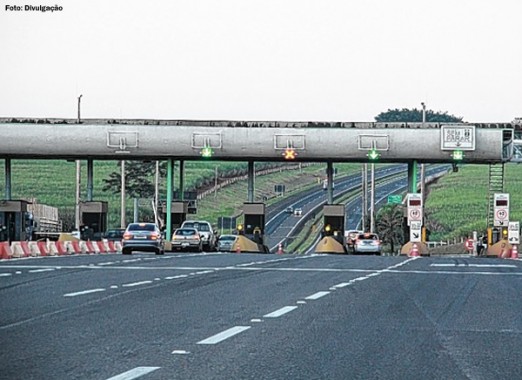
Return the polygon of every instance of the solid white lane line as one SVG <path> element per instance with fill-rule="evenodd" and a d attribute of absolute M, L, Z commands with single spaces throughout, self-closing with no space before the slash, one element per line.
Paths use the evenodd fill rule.
<path fill-rule="evenodd" d="M 304 298 L 307 300 L 315 300 L 327 295 L 331 293 L 327 291 L 321 291 Z"/>
<path fill-rule="evenodd" d="M 2 273 L 1 272 L 0 277 L 3 277 L 12 276 L 12 273 Z"/>
<path fill-rule="evenodd" d="M 27 272 L 32 273 L 37 273 L 44 272 L 53 271 L 56 269 L 52 268 L 47 268 L 49 269 L 42 269 L 30 270 Z"/>
<path fill-rule="evenodd" d="M 135 379 L 142 376 L 161 368 L 162 367 L 137 367 L 133 369 L 121 374 L 115 376 L 108 379 L 106 380 L 130 380 Z"/>
<path fill-rule="evenodd" d="M 263 316 L 265 318 L 275 318 L 281 316 L 298 308 L 298 306 L 286 306 L 282 308 L 270 313 Z"/>
<path fill-rule="evenodd" d="M 154 281 L 148 280 L 146 281 L 142 281 L 133 283 L 123 284 L 122 287 L 132 287 L 142 285 L 149 284 L 153 282 Z"/>
<path fill-rule="evenodd" d="M 64 294 L 64 297 L 72 297 L 82 295 L 99 292 L 105 291 L 105 289 L 103 288 L 99 288 L 97 289 L 93 289 L 84 291 L 76 292 L 72 293 Z"/>
<path fill-rule="evenodd" d="M 114 262 L 105 262 L 104 263 L 100 263 L 97 265 L 101 266 L 110 265 L 117 264 Z"/>
<path fill-rule="evenodd" d="M 251 326 L 236 326 L 229 329 L 208 338 L 201 341 L 197 342 L 197 344 L 216 344 L 233 336 L 238 334 L 251 328 Z"/>

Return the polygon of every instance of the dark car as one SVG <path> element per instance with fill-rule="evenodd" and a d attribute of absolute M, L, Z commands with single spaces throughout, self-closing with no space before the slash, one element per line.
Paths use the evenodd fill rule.
<path fill-rule="evenodd" d="M 164 254 L 164 245 L 161 232 L 157 225 L 153 223 L 132 223 L 127 226 L 123 236 L 122 249 L 122 254 L 130 254 L 134 251 L 141 251 L 154 252 L 158 255 Z"/>
<path fill-rule="evenodd" d="M 106 232 L 103 237 L 108 240 L 111 241 L 122 241 L 125 231 L 125 229 L 124 229 L 118 228 L 120 229 L 111 229 Z"/>
<path fill-rule="evenodd" d="M 181 251 L 186 250 L 194 250 L 200 253 L 203 249 L 203 240 L 198 230 L 194 228 L 179 228 L 174 231 L 171 241 L 172 250 L 177 250 Z"/>
<path fill-rule="evenodd" d="M 237 235 L 227 234 L 220 236 L 218 242 L 217 247 L 218 251 L 223 252 L 229 252 L 233 251 L 234 243 L 235 243 L 237 239 Z"/>

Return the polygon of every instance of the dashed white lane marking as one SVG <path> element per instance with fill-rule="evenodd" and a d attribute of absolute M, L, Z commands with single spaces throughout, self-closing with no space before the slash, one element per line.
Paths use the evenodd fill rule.
<path fill-rule="evenodd" d="M 172 276 L 166 277 L 163 279 L 168 280 L 181 278 L 185 278 L 189 276 L 187 275 L 175 275 L 177 276 Z"/>
<path fill-rule="evenodd" d="M 276 318 L 281 316 L 294 310 L 298 308 L 298 306 L 286 306 L 282 308 L 270 313 L 263 316 L 265 318 Z"/>
<path fill-rule="evenodd" d="M 185 350 L 176 350 L 172 351 L 172 354 L 177 355 L 186 355 L 190 354 L 190 352 Z"/>
<path fill-rule="evenodd" d="M 161 368 L 162 367 L 136 367 L 136 368 L 115 376 L 108 379 L 106 380 L 130 380 L 135 379 L 142 376 Z"/>
<path fill-rule="evenodd" d="M 325 296 L 331 293 L 327 291 L 320 291 L 316 293 L 309 296 L 304 299 L 309 300 L 315 300 Z"/>
<path fill-rule="evenodd" d="M 459 263 L 461 264 L 449 263 L 441 263 L 439 264 L 435 263 L 430 265 L 430 266 L 435 267 L 467 267 L 488 268 L 517 268 L 517 266 L 516 265 L 504 264 L 467 264 Z"/>
<path fill-rule="evenodd" d="M 236 326 L 222 332 L 201 341 L 197 342 L 197 344 L 216 344 L 220 342 L 238 334 L 251 328 L 251 326 Z"/>
<path fill-rule="evenodd" d="M 52 268 L 48 268 L 46 269 L 42 269 L 30 270 L 27 272 L 32 273 L 37 273 L 44 272 L 53 271 L 56 269 Z"/>
<path fill-rule="evenodd" d="M 105 289 L 103 288 L 97 288 L 99 289 L 94 289 L 88 290 L 72 293 L 64 294 L 64 297 L 71 297 L 88 294 L 93 293 L 95 293 L 105 291 Z"/>
<path fill-rule="evenodd" d="M 2 273 L 1 272 L 0 277 L 3 277 L 12 276 L 12 273 Z"/>
<path fill-rule="evenodd" d="M 105 263 L 101 263 L 97 264 L 100 266 L 113 265 L 117 263 L 113 262 L 103 262 Z"/>
<path fill-rule="evenodd" d="M 142 285 L 149 284 L 153 282 L 154 281 L 148 280 L 146 281 L 142 281 L 133 283 L 123 284 L 122 287 L 132 287 Z"/>

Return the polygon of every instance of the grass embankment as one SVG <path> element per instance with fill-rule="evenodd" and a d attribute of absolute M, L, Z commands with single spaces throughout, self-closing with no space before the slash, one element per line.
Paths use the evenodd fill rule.
<path fill-rule="evenodd" d="M 473 231 L 485 232 L 487 226 L 489 171 L 489 165 L 465 165 L 456 173 L 450 173 L 429 186 L 429 192 L 426 204 L 426 212 L 429 216 L 431 231 L 430 240 L 434 241 L 458 238 L 471 235 Z M 505 164 L 505 192 L 510 194 L 510 220 L 517 221 L 522 220 L 522 170 L 522 165 L 512 164 Z"/>

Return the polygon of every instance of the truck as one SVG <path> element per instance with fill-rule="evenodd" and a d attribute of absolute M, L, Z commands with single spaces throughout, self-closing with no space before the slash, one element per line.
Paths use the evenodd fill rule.
<path fill-rule="evenodd" d="M 63 223 L 59 217 L 58 208 L 42 204 L 36 203 L 35 200 L 27 205 L 26 236 L 31 240 L 37 240 L 49 238 L 51 240 L 57 240 L 59 236 L 63 231 Z"/>

